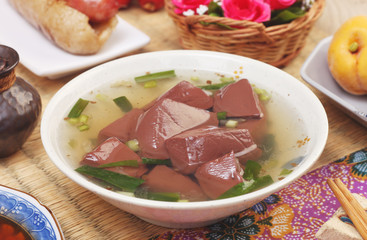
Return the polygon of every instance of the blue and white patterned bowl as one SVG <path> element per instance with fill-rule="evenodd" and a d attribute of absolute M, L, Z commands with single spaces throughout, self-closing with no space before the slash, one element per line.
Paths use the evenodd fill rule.
<path fill-rule="evenodd" d="M 65 240 L 59 224 L 51 211 L 34 197 L 24 192 L 1 185 L 0 186 L 0 217 L 4 217 L 12 220 L 22 226 L 34 239 L 39 240 Z"/>

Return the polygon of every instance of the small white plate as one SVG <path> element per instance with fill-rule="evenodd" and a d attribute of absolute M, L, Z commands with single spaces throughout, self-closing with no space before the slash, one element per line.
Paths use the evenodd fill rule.
<path fill-rule="evenodd" d="M 80 56 L 71 54 L 58 47 L 44 36 L 41 32 L 25 20 L 11 5 L 8 0 L 0 1 L 0 18 L 1 26 L 0 43 L 14 48 L 20 56 L 20 62 L 27 68 L 38 76 L 51 78 L 53 79 L 62 77 L 112 59 L 127 53 L 138 49 L 149 43 L 150 39 L 147 35 L 134 27 L 122 19 L 118 17 L 118 24 L 109 39 L 97 54 L 86 56 Z"/>
<path fill-rule="evenodd" d="M 328 50 L 332 37 L 333 36 L 329 36 L 321 41 L 316 47 L 307 59 L 303 65 L 301 69 L 301 75 L 304 80 L 317 89 L 323 93 L 332 100 L 344 111 L 354 119 L 360 123 L 367 128 L 367 95 L 363 96 L 358 96 L 350 94 L 345 91 L 340 87 L 332 76 L 329 69 L 327 61 L 327 54 Z"/>

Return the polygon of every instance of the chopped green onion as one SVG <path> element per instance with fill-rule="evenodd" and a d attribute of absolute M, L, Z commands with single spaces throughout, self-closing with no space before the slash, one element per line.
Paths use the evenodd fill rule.
<path fill-rule="evenodd" d="M 244 194 L 245 189 L 247 189 L 254 184 L 254 180 L 250 180 L 252 181 L 245 181 L 238 184 L 234 186 L 225 192 L 220 196 L 219 195 L 218 199 L 222 199 L 232 197 L 239 196 L 243 194 Z"/>
<path fill-rule="evenodd" d="M 147 195 L 147 199 L 153 200 L 164 201 L 177 202 L 180 198 L 180 194 L 178 193 L 161 193 L 149 192 Z"/>
<path fill-rule="evenodd" d="M 89 130 L 89 125 L 85 124 L 82 125 L 78 127 L 79 131 L 84 131 Z"/>
<path fill-rule="evenodd" d="M 238 121 L 234 120 L 228 120 L 225 124 L 226 127 L 229 128 L 236 128 L 238 124 Z"/>
<path fill-rule="evenodd" d="M 263 89 L 258 88 L 253 85 L 253 90 L 256 94 L 260 95 L 263 91 Z"/>
<path fill-rule="evenodd" d="M 89 166 L 85 165 L 74 170 L 80 173 L 94 177 L 108 183 L 125 191 L 134 192 L 137 187 L 144 183 L 144 180 L 137 178 L 132 177 L 103 169 Z"/>
<path fill-rule="evenodd" d="M 89 116 L 82 114 L 77 118 L 68 118 L 67 120 L 70 124 L 75 125 L 79 123 L 86 124 L 88 122 Z"/>
<path fill-rule="evenodd" d="M 262 101 L 266 101 L 270 100 L 270 95 L 268 94 L 261 94 L 259 99 Z"/>
<path fill-rule="evenodd" d="M 246 189 L 245 192 L 246 193 L 252 192 L 259 189 L 267 186 L 273 183 L 275 183 L 270 175 L 266 175 L 261 177 L 260 177 L 255 180 L 254 184 L 253 184 Z"/>
<path fill-rule="evenodd" d="M 135 167 L 139 167 L 139 164 L 137 160 L 123 160 L 125 161 L 120 161 L 104 164 L 98 166 L 98 168 L 102 168 L 115 167 L 124 166 Z"/>
<path fill-rule="evenodd" d="M 81 98 L 78 99 L 78 100 L 72 108 L 67 117 L 70 118 L 78 118 L 84 110 L 87 105 L 88 105 L 89 101 Z"/>
<path fill-rule="evenodd" d="M 136 197 L 153 200 L 164 201 L 176 202 L 180 200 L 180 194 L 176 192 L 152 192 L 148 190 L 150 189 L 143 187 L 139 188 L 134 192 L 135 197 Z"/>
<path fill-rule="evenodd" d="M 198 87 L 204 90 L 217 90 L 223 87 L 235 82 L 236 81 L 227 81 L 229 82 L 224 82 L 216 84 L 211 84 L 207 85 L 199 86 Z"/>
<path fill-rule="evenodd" d="M 267 176 L 260 177 L 255 180 L 253 180 L 242 182 L 236 185 L 221 195 L 218 199 L 222 199 L 232 197 L 238 196 L 249 193 L 272 184 L 274 182 L 270 175 L 265 175 Z"/>
<path fill-rule="evenodd" d="M 114 99 L 113 100 L 120 109 L 124 112 L 128 112 L 132 109 L 132 105 L 129 100 L 128 100 L 126 96 L 122 96 Z"/>
<path fill-rule="evenodd" d="M 242 195 L 251 192 L 269 185 L 274 182 L 270 175 L 259 177 L 261 166 L 259 163 L 254 161 L 248 160 L 246 163 L 243 177 L 245 181 L 238 184 L 231 188 L 221 195 L 218 199 L 220 199 L 232 197 Z"/>
<path fill-rule="evenodd" d="M 168 70 L 170 71 L 165 71 L 153 73 L 148 74 L 141 76 L 135 77 L 135 81 L 139 83 L 144 82 L 150 81 L 153 80 L 163 79 L 168 78 L 175 77 L 176 75 L 174 70 Z"/>
<path fill-rule="evenodd" d="M 80 114 L 79 121 L 80 123 L 87 124 L 89 117 L 89 116 L 82 114 L 81 116 Z"/>
<path fill-rule="evenodd" d="M 67 120 L 70 124 L 75 125 L 79 123 L 79 118 L 68 118 Z"/>
<path fill-rule="evenodd" d="M 153 88 L 157 86 L 157 81 L 155 80 L 150 80 L 152 81 L 148 81 L 144 83 L 144 88 Z"/>
<path fill-rule="evenodd" d="M 227 112 L 217 112 L 217 119 L 220 120 L 225 120 L 227 115 Z"/>
<path fill-rule="evenodd" d="M 139 151 L 140 150 L 139 143 L 137 139 L 132 139 L 134 140 L 130 140 L 126 142 L 126 144 L 129 148 L 135 152 Z"/>
<path fill-rule="evenodd" d="M 196 82 L 200 80 L 199 77 L 195 76 L 192 76 L 190 79 L 191 81 Z"/>
<path fill-rule="evenodd" d="M 170 159 L 154 159 L 143 157 L 142 156 L 142 160 L 143 164 L 152 165 L 166 165 L 170 166 L 171 164 L 171 163 Z"/>
<path fill-rule="evenodd" d="M 248 160 L 245 165 L 245 168 L 243 178 L 246 180 L 255 180 L 258 176 L 262 167 L 261 166 L 258 162 L 250 160 Z"/>
<path fill-rule="evenodd" d="M 262 101 L 266 101 L 270 100 L 271 96 L 265 89 L 262 89 L 255 87 L 253 89 L 256 94 L 258 95 L 260 100 Z"/>
<path fill-rule="evenodd" d="M 82 114 L 79 117 L 75 118 L 68 118 L 67 120 L 70 124 L 75 125 L 79 130 L 80 131 L 85 131 L 89 129 L 89 125 L 87 125 L 87 124 L 89 117 L 89 116 Z"/>
<path fill-rule="evenodd" d="M 281 175 L 285 176 L 283 175 L 288 175 L 294 170 L 288 169 L 282 169 L 281 173 L 279 174 Z"/>

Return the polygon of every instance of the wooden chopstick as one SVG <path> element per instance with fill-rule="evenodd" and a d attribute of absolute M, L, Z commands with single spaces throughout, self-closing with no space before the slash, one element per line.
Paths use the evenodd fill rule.
<path fill-rule="evenodd" d="M 331 179 L 327 179 L 327 183 L 332 190 L 342 206 L 345 211 L 364 240 L 367 240 L 367 216 L 366 212 L 360 204 L 349 191 L 345 185 L 344 185 L 340 179 L 335 179 L 334 181 Z"/>

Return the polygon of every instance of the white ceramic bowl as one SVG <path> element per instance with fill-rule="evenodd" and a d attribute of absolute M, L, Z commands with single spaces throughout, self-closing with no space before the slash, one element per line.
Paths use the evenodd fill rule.
<path fill-rule="evenodd" d="M 295 78 L 279 69 L 258 61 L 239 56 L 223 53 L 204 51 L 178 50 L 146 53 L 127 57 L 115 60 L 96 67 L 76 77 L 57 92 L 46 107 L 41 124 L 41 136 L 46 151 L 53 163 L 68 177 L 83 187 L 93 192 L 108 202 L 123 210 L 133 214 L 151 223 L 162 226 L 177 228 L 186 228 L 204 226 L 218 221 L 230 215 L 250 207 L 275 192 L 286 186 L 307 172 L 317 160 L 322 152 L 326 143 L 328 134 L 328 121 L 324 108 L 318 99 L 308 88 Z M 295 119 L 294 125 L 289 127 L 297 128 L 297 124 L 303 122 L 303 133 L 302 137 L 307 136 L 310 140 L 302 149 L 302 160 L 292 173 L 283 179 L 269 186 L 254 192 L 241 196 L 220 200 L 196 202 L 164 202 L 141 199 L 120 194 L 106 189 L 97 185 L 75 171 L 75 165 L 64 155 L 60 142 L 62 141 L 59 127 L 65 117 L 79 97 L 82 97 L 94 90 L 122 79 L 131 79 L 149 72 L 154 72 L 175 69 L 178 76 L 190 76 L 190 74 L 211 73 L 219 73 L 228 76 L 237 76 L 249 79 L 249 81 L 283 99 L 289 104 L 288 116 Z"/>

